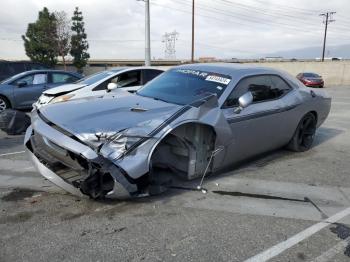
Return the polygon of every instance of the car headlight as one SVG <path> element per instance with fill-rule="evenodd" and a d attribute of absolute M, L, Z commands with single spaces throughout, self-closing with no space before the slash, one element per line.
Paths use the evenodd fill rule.
<path fill-rule="evenodd" d="M 121 133 L 117 133 L 112 135 L 108 137 L 99 138 L 102 143 L 102 145 L 100 149 L 100 152 L 104 157 L 112 159 L 116 159 L 126 151 L 133 145 L 141 139 L 144 137 L 140 136 L 129 135 Z"/>
<path fill-rule="evenodd" d="M 44 105 L 49 103 L 53 98 L 53 97 L 48 96 L 44 94 L 42 94 L 39 98 L 37 102 L 35 103 L 38 105 Z"/>
<path fill-rule="evenodd" d="M 73 96 L 74 98 L 75 94 L 68 94 L 60 96 L 59 96 L 51 100 L 49 103 L 55 103 L 64 102 L 70 100 Z"/>

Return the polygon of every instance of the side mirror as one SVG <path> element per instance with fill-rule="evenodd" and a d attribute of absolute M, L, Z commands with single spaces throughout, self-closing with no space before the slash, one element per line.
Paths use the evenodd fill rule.
<path fill-rule="evenodd" d="M 113 90 L 114 89 L 118 88 L 118 85 L 115 83 L 109 83 L 107 86 L 107 92 L 109 92 Z"/>
<path fill-rule="evenodd" d="M 17 83 L 18 88 L 19 87 L 22 87 L 27 86 L 27 82 L 23 81 L 21 81 Z"/>
<path fill-rule="evenodd" d="M 238 103 L 239 101 L 239 106 L 243 108 L 245 108 L 249 106 L 253 101 L 253 96 L 251 92 L 248 92 L 246 93 L 240 97 L 239 98 Z"/>
<path fill-rule="evenodd" d="M 240 106 L 235 109 L 235 113 L 239 114 L 242 110 L 243 109 L 247 107 L 251 104 L 252 104 L 253 100 L 253 96 L 251 92 L 250 91 L 246 93 L 239 97 L 238 101 L 239 105 Z"/>

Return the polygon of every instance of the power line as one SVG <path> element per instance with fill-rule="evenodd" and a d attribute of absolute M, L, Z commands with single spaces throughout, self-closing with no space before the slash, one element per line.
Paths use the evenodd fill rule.
<path fill-rule="evenodd" d="M 282 26 L 285 28 L 287 28 L 300 31 L 301 30 L 306 30 L 307 28 L 305 25 L 305 18 L 302 22 L 301 20 L 300 23 L 303 23 L 303 27 L 299 26 L 291 25 L 288 21 L 288 23 L 279 22 L 264 18 L 260 17 L 252 16 L 251 14 L 247 14 L 241 11 L 238 13 L 228 10 L 229 9 L 224 10 L 214 7 L 212 7 L 201 4 L 202 5 L 196 5 L 196 8 L 210 13 L 223 15 L 231 18 L 238 21 L 234 23 L 239 24 L 246 26 L 246 24 L 243 24 L 242 21 L 249 23 L 253 23 L 253 24 L 261 26 L 272 25 Z M 312 26 L 307 26 L 311 29 L 315 30 L 319 28 L 316 25 Z M 266 15 L 266 13 L 262 13 L 262 14 Z M 182 0 L 176 0 L 179 1 L 184 1 Z M 215 18 L 214 19 L 218 20 L 219 19 Z M 211 18 L 213 19 L 213 17 L 209 17 Z"/>
<path fill-rule="evenodd" d="M 227 19 L 222 19 L 205 14 L 200 13 L 196 13 L 196 17 L 197 16 L 203 17 L 222 22 L 226 24 L 230 24 L 235 23 L 235 25 L 239 25 L 247 27 L 252 30 L 252 26 L 248 24 L 254 24 L 254 27 L 264 27 L 270 29 L 272 25 L 283 26 L 284 28 L 288 28 L 293 30 L 297 30 L 300 32 L 301 29 L 305 29 L 305 27 L 301 27 L 293 26 L 289 24 L 284 24 L 266 21 L 263 21 L 259 19 L 252 19 L 247 16 L 243 16 L 235 13 L 233 14 L 224 14 L 224 13 L 205 8 L 201 6 L 196 6 L 196 9 L 200 9 L 214 14 L 223 14 L 231 19 L 235 20 L 234 21 Z M 156 5 L 173 10 L 186 13 L 191 13 L 190 11 L 164 5 L 158 3 L 154 3 L 152 4 Z M 308 32 L 304 32 L 304 33 L 316 35 L 315 32 L 309 31 Z M 314 30 L 318 29 L 315 26 Z"/>
<path fill-rule="evenodd" d="M 273 3 L 272 5 L 270 2 L 269 9 L 273 8 L 281 10 L 286 10 L 291 11 L 291 9 L 295 11 L 292 12 L 297 12 L 307 14 L 313 14 L 321 12 L 321 10 L 308 9 L 289 6 Z M 266 6 L 268 4 L 264 1 L 260 0 L 253 0 L 256 2 L 261 4 L 262 5 Z M 227 0 L 220 0 L 227 3 L 235 4 L 237 3 Z"/>

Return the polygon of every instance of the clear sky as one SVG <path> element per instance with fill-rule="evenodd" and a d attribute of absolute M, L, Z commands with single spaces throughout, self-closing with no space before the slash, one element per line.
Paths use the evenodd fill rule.
<path fill-rule="evenodd" d="M 195 20 L 196 42 L 195 57 L 212 56 L 219 58 L 247 58 L 258 57 L 278 51 L 318 46 L 322 45 L 324 27 L 320 13 L 330 11 L 337 11 L 334 16 L 335 22 L 329 25 L 328 45 L 335 45 L 350 44 L 350 0 L 244 0 L 196 0 L 196 13 Z M 144 55 L 144 2 L 135 0 L 0 0 L 0 59 L 21 59 L 26 58 L 21 35 L 25 33 L 28 23 L 33 22 L 37 19 L 38 11 L 46 6 L 51 11 L 65 11 L 71 16 L 75 6 L 79 6 L 84 15 L 90 50 L 91 58 L 111 58 L 142 59 Z M 179 36 L 176 46 L 177 58 L 189 59 L 191 50 L 191 10 L 192 0 L 150 0 L 151 10 L 151 39 L 152 57 L 159 58 L 164 58 L 164 44 L 161 36 L 166 32 L 178 31 Z"/>

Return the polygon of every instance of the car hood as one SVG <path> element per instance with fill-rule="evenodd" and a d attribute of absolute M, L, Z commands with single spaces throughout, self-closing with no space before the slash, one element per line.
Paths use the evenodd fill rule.
<path fill-rule="evenodd" d="M 40 109 L 40 113 L 49 121 L 73 134 L 82 140 L 89 140 L 90 136 L 99 133 L 110 134 L 118 132 L 126 129 L 130 129 L 134 130 L 133 135 L 139 135 L 143 136 L 152 131 L 183 106 L 172 104 L 133 94 L 131 94 L 117 98 L 112 96 L 101 98 L 79 99 L 61 103 L 51 104 Z"/>
<path fill-rule="evenodd" d="M 84 84 L 66 84 L 53 88 L 49 89 L 43 92 L 43 94 L 50 96 L 57 96 L 65 94 L 82 88 L 88 85 Z"/>

